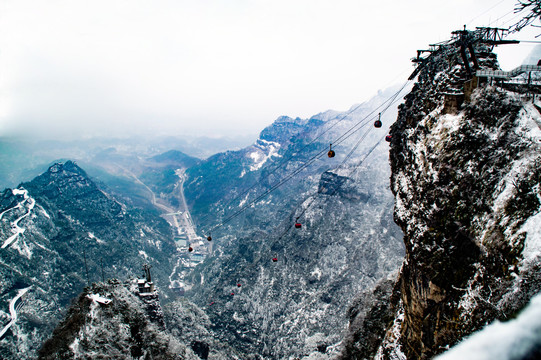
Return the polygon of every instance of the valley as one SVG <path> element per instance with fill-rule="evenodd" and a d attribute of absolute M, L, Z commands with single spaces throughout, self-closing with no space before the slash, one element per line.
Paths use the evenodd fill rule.
<path fill-rule="evenodd" d="M 212 243 L 198 235 L 185 199 L 183 187 L 185 179 L 185 170 L 178 168 L 175 172 L 179 179 L 175 185 L 172 195 L 177 197 L 179 206 L 176 209 L 168 208 L 169 212 L 161 215 L 172 225 L 174 233 L 174 240 L 178 250 L 176 264 L 169 278 L 170 282 L 169 287 L 175 291 L 178 295 L 184 295 L 185 291 L 191 289 L 192 285 L 188 282 L 186 278 L 193 268 L 205 260 L 207 257 L 212 255 Z"/>
<path fill-rule="evenodd" d="M 59 160 L 29 181 L 3 191 L 0 198 L 0 357 L 13 358 L 20 352 L 39 359 L 71 358 L 309 360 L 398 360 L 435 358 L 489 323 L 513 319 L 541 290 L 539 215 L 541 207 L 541 115 L 537 84 L 500 82 L 474 76 L 464 52 L 466 47 L 483 70 L 481 76 L 499 74 L 499 65 L 489 43 L 482 41 L 484 32 L 463 30 L 453 33 L 453 40 L 440 44 L 423 59 L 417 59 L 413 79 L 380 92 L 371 99 L 342 112 L 329 110 L 306 118 L 281 116 L 261 131 L 257 140 L 241 149 L 222 151 L 200 160 L 176 150 L 147 154 L 113 146 L 88 154 L 80 165 L 74 160 Z"/>
<path fill-rule="evenodd" d="M 123 173 L 132 179 L 135 183 L 140 185 L 147 191 L 151 204 L 158 209 L 161 215 L 171 226 L 173 233 L 173 240 L 177 250 L 171 257 L 175 264 L 169 277 L 169 284 L 167 285 L 176 295 L 184 295 L 185 291 L 191 289 L 192 285 L 187 281 L 186 277 L 192 270 L 196 266 L 205 260 L 208 256 L 212 255 L 212 243 L 197 234 L 196 228 L 191 216 L 184 194 L 184 184 L 186 177 L 184 168 L 175 169 L 174 174 L 178 180 L 173 184 L 171 193 L 167 197 L 163 196 L 158 196 L 152 188 L 146 184 L 133 172 L 119 164 L 115 164 L 117 168 L 121 169 Z M 172 205 L 173 202 L 176 206 Z"/>

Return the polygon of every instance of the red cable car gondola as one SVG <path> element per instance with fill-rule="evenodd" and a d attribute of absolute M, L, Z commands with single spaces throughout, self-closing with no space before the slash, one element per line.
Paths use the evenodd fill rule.
<path fill-rule="evenodd" d="M 237 283 L 237 287 L 239 287 L 240 289 L 241 285 L 240 283 L 239 283 Z"/>
<path fill-rule="evenodd" d="M 212 238 L 210 234 L 209 235 L 207 238 L 208 241 L 212 241 Z"/>
<path fill-rule="evenodd" d="M 374 125 L 377 129 L 378 128 L 382 127 L 381 117 L 381 113 L 379 113 L 378 121 L 377 119 L 374 123 Z"/>
<path fill-rule="evenodd" d="M 188 251 L 191 252 L 193 251 L 193 248 L 190 246 L 189 245 Z"/>
<path fill-rule="evenodd" d="M 279 258 L 276 257 L 272 258 L 273 263 L 274 262 L 277 262 L 279 260 L 277 259 Z"/>
<path fill-rule="evenodd" d="M 391 135 L 387 135 L 385 138 L 385 139 L 387 142 L 391 142 L 392 138 L 392 136 Z"/>
<path fill-rule="evenodd" d="M 335 155 L 334 149 L 333 151 L 332 148 L 332 144 L 330 144 L 330 150 L 328 152 L 328 156 L 329 158 L 333 158 Z"/>
<path fill-rule="evenodd" d="M 302 224 L 297 222 L 295 224 L 295 228 L 300 229 L 302 226 Z"/>

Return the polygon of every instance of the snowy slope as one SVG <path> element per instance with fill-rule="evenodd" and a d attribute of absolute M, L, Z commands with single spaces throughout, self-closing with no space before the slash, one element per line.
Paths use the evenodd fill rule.
<path fill-rule="evenodd" d="M 255 199 L 263 192 L 320 152 L 324 155 L 268 196 L 261 199 L 217 231 L 212 233 L 216 254 L 196 269 L 190 280 L 195 286 L 186 294 L 206 311 L 223 341 L 246 353 L 270 359 L 297 357 L 331 358 L 337 355 L 348 322 L 347 309 L 357 294 L 376 286 L 377 282 L 397 270 L 403 259 L 402 235 L 392 221 L 393 197 L 389 190 L 388 143 L 382 141 L 387 129 L 374 129 L 373 122 L 377 117 L 377 107 L 394 91 L 390 90 L 370 102 L 356 106 L 346 113 L 326 112 L 307 119 L 280 118 L 261 133 L 259 140 L 255 144 L 240 151 L 219 154 L 188 170 L 187 196 L 194 209 L 192 213 L 200 228 L 208 229 Z M 330 143 L 365 118 L 364 127 L 334 149 L 338 155 L 331 159 L 326 156 Z M 343 167 L 339 165 L 363 134 L 368 134 Z M 391 109 L 381 118 L 387 125 L 397 109 Z M 302 229 L 291 228 L 296 220 L 302 223 Z"/>
<path fill-rule="evenodd" d="M 16 321 L 4 332 L 0 347 L 0 357 L 11 358 L 17 353 L 32 358 L 46 336 L 50 334 L 70 302 L 81 290 L 85 284 L 106 277 L 126 277 L 141 273 L 141 265 L 146 262 L 153 264 L 158 285 L 167 289 L 167 277 L 173 266 L 168 256 L 174 250 L 169 226 L 156 215 L 126 206 L 102 191 L 90 180 L 84 171 L 72 162 L 54 164 L 47 172 L 30 182 L 21 184 L 17 189 L 6 189 L 0 196 L 0 294 L 0 317 L 2 325 L 7 325 L 14 317 L 10 304 L 23 289 L 29 289 L 15 305 Z M 172 295 L 166 292 L 162 296 Z M 139 252 L 144 251 L 145 257 Z"/>
<path fill-rule="evenodd" d="M 519 314 L 517 318 L 506 322 L 496 321 L 470 336 L 465 339 L 456 346 L 435 359 L 440 360 L 501 360 L 524 359 L 541 359 L 541 295 L 538 295 L 533 298 L 528 306 Z"/>

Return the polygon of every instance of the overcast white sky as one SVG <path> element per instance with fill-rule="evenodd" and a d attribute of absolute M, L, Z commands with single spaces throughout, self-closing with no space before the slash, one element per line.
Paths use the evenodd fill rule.
<path fill-rule="evenodd" d="M 280 115 L 307 117 L 328 109 L 346 110 L 352 105 L 366 100 L 381 89 L 406 80 L 413 69 L 410 59 L 429 44 L 448 39 L 452 30 L 461 29 L 465 23 L 471 30 L 477 26 L 509 26 L 518 19 L 513 10 L 516 0 L 413 0 L 407 1 L 373 0 L 93 0 L 0 0 L 0 135 L 27 133 L 44 137 L 87 137 L 99 135 L 130 135 L 136 133 L 213 135 L 256 134 Z M 508 45 L 511 55 L 501 55 L 503 69 L 518 65 L 534 44 Z M 535 40 L 531 32 L 518 35 L 522 39 Z"/>

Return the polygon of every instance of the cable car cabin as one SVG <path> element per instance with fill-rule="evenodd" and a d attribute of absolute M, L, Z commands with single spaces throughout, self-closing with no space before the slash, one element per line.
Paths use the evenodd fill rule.
<path fill-rule="evenodd" d="M 302 224 L 298 222 L 295 223 L 295 228 L 300 229 L 302 226 Z"/>
<path fill-rule="evenodd" d="M 385 139 L 387 142 L 391 142 L 392 138 L 392 136 L 391 135 L 387 135 L 385 138 Z"/>
<path fill-rule="evenodd" d="M 379 128 L 383 127 L 382 126 L 382 124 L 381 119 L 380 121 L 379 119 L 374 122 L 374 127 Z"/>
<path fill-rule="evenodd" d="M 237 283 L 237 287 L 239 287 L 240 289 L 241 285 L 240 283 L 239 283 Z"/>
<path fill-rule="evenodd" d="M 192 252 L 193 250 L 194 249 L 190 246 L 188 249 L 189 252 Z"/>
<path fill-rule="evenodd" d="M 231 296 L 234 296 L 234 292 L 231 292 Z"/>
<path fill-rule="evenodd" d="M 328 155 L 329 158 L 331 158 L 335 157 L 335 153 L 333 149 L 332 151 L 332 144 L 330 144 L 330 150 L 329 150 L 327 155 Z"/>
<path fill-rule="evenodd" d="M 279 260 L 277 259 L 279 258 L 276 257 L 272 258 L 273 263 L 274 262 L 277 262 Z"/>
<path fill-rule="evenodd" d="M 212 237 L 209 235 L 207 238 L 208 241 L 212 241 Z"/>

